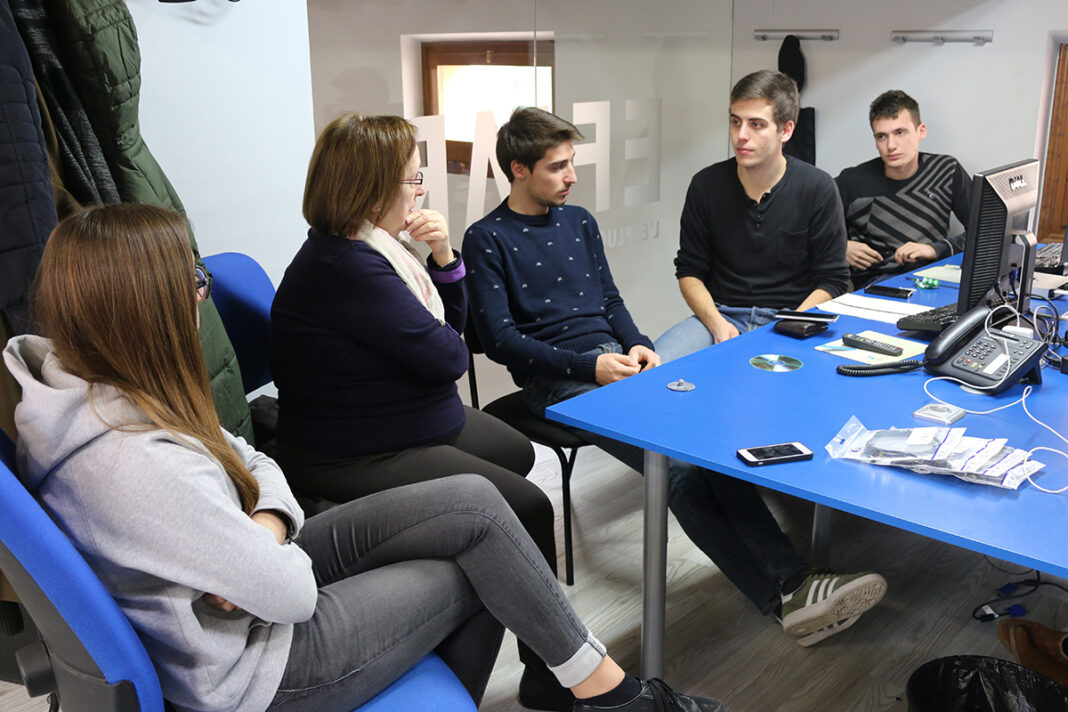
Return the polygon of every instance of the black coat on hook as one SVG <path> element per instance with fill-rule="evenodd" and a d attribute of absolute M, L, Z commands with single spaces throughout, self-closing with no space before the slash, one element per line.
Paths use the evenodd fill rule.
<path fill-rule="evenodd" d="M 801 108 L 792 138 L 784 146 L 784 153 L 814 165 L 816 156 L 815 151 L 815 112 L 813 107 Z M 806 65 L 799 38 L 794 35 L 787 35 L 784 39 L 779 51 L 778 64 L 779 71 L 793 78 L 797 85 L 799 92 L 804 89 L 806 78 Z"/>

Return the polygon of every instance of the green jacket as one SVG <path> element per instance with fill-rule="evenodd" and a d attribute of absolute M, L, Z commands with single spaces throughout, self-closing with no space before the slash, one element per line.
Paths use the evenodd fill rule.
<path fill-rule="evenodd" d="M 100 143 L 123 202 L 151 204 L 175 210 L 184 214 L 184 208 L 174 189 L 142 138 L 139 127 L 140 56 L 135 27 L 124 0 L 67 0 L 48 4 L 48 15 L 66 71 L 77 91 Z M 250 415 L 235 354 L 214 304 L 209 300 L 200 304 L 200 335 L 216 406 L 223 428 L 254 445 Z M 191 228 L 190 240 L 197 263 L 203 265 Z"/>

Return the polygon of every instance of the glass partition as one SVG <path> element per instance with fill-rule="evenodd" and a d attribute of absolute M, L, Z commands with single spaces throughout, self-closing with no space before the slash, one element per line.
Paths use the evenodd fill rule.
<path fill-rule="evenodd" d="M 731 72 L 731 1 L 722 0 L 698 3 L 653 3 L 625 0 L 468 2 L 463 0 L 398 0 L 394 2 L 308 0 L 316 129 L 344 110 L 405 115 L 419 128 L 427 193 L 423 203 L 446 214 L 457 246 L 467 225 L 483 216 L 507 195 L 508 185 L 493 156 L 496 129 L 516 104 L 542 106 L 575 123 L 587 138 L 575 147 L 578 182 L 568 202 L 588 208 L 598 220 L 613 273 L 639 326 L 653 339 L 687 312 L 674 280 L 673 258 L 677 248 L 679 215 L 690 178 L 700 168 L 728 157 L 727 102 Z M 431 46 L 444 53 L 444 59 L 427 58 Z"/>

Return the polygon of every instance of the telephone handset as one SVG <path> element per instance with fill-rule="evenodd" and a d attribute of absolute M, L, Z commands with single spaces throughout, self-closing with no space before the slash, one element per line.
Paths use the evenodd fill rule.
<path fill-rule="evenodd" d="M 925 351 L 924 366 L 929 372 L 957 379 L 970 385 L 982 387 L 984 393 L 997 394 L 1024 378 L 1033 383 L 1041 383 L 1040 361 L 1046 350 L 1045 342 L 1024 337 L 991 327 L 988 335 L 985 325 L 991 310 L 985 305 L 979 305 L 965 314 L 933 340 Z"/>

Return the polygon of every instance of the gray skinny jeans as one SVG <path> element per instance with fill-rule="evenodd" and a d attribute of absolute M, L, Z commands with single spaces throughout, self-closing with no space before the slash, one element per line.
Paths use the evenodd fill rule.
<path fill-rule="evenodd" d="M 604 648 L 580 622 L 542 556 L 495 487 L 479 475 L 459 475 L 396 488 L 343 504 L 308 520 L 297 541 L 311 558 L 320 593 L 312 619 L 296 625 L 286 671 L 268 712 L 349 712 L 378 693 L 427 653 L 436 649 L 479 701 L 500 644 L 501 631 L 491 617 L 511 630 L 543 659 L 564 686 L 573 686 L 590 675 L 604 657 Z"/>

